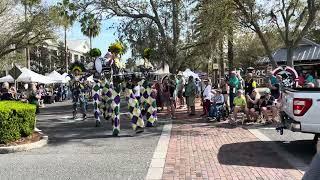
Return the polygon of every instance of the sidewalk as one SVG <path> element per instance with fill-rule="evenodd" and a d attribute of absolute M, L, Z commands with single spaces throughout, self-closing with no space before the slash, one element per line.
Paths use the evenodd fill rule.
<path fill-rule="evenodd" d="M 225 122 L 219 123 L 207 123 L 198 117 L 189 117 L 181 110 L 177 114 L 177 120 L 174 120 L 163 174 L 162 179 L 168 180 L 175 179 L 222 179 L 230 179 L 235 180 L 242 179 L 263 180 L 267 179 L 274 180 L 278 179 L 280 180 L 301 179 L 302 175 L 299 171 L 295 169 L 279 156 L 276 152 L 272 151 L 268 143 L 259 141 L 256 137 L 247 130 L 239 126 L 237 127 L 231 126 Z M 201 115 L 201 112 L 196 113 Z"/>

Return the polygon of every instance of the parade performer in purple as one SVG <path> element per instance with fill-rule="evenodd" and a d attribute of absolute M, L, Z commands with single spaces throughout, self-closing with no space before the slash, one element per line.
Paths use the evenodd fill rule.
<path fill-rule="evenodd" d="M 71 78 L 70 84 L 71 88 L 73 105 L 73 118 L 76 119 L 78 111 L 79 105 L 81 110 L 83 119 L 86 119 L 87 115 L 86 116 L 87 109 L 88 89 L 88 87 L 86 83 L 86 76 L 84 75 L 85 71 L 85 68 L 83 64 L 77 61 L 70 65 L 70 68 L 73 74 L 69 75 Z"/>

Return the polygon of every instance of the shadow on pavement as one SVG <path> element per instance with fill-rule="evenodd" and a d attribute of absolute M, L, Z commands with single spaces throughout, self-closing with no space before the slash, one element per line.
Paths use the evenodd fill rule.
<path fill-rule="evenodd" d="M 295 141 L 291 141 L 287 142 L 282 141 L 278 141 L 277 144 L 287 151 L 294 155 L 294 156 L 298 157 L 302 160 L 307 164 L 310 164 L 314 155 L 316 154 L 316 150 L 314 142 L 311 140 L 299 140 Z"/>
<path fill-rule="evenodd" d="M 245 142 L 229 144 L 224 145 L 219 149 L 218 158 L 219 163 L 226 165 L 248 166 L 257 167 L 273 168 L 288 169 L 294 169 L 288 162 L 280 157 L 277 153 L 273 151 L 273 150 L 269 147 L 275 145 L 271 142 L 254 141 L 252 142 Z"/>
<path fill-rule="evenodd" d="M 145 132 L 140 134 L 135 134 L 133 130 L 128 116 L 124 115 L 121 115 L 121 130 L 119 136 L 117 137 L 112 136 L 112 127 L 111 120 L 107 120 L 101 119 L 101 127 L 95 127 L 95 122 L 92 111 L 92 106 L 89 106 L 88 114 L 89 118 L 85 120 L 72 120 L 72 107 L 69 103 L 69 105 L 63 106 L 52 107 L 45 109 L 39 114 L 37 123 L 37 127 L 42 130 L 43 133 L 49 136 L 49 146 L 55 146 L 65 144 L 71 142 L 78 141 L 82 141 L 88 139 L 118 138 L 133 138 L 137 137 L 146 138 L 149 136 L 160 136 L 162 132 L 162 125 L 167 122 L 159 122 L 157 127 L 151 128 L 145 128 Z M 128 107 L 123 105 L 122 112 L 126 112 Z"/>

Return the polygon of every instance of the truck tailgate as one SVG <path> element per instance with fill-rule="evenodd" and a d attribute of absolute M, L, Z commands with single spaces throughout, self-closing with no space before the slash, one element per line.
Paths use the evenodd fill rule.
<path fill-rule="evenodd" d="M 306 132 L 315 132 L 320 133 L 320 91 L 310 91 L 312 92 L 304 91 L 284 91 L 282 101 L 283 104 L 282 109 L 289 117 L 296 121 L 301 123 L 301 131 Z M 298 113 L 302 111 L 306 111 L 301 114 Z M 305 108 L 308 107 L 310 108 Z"/>

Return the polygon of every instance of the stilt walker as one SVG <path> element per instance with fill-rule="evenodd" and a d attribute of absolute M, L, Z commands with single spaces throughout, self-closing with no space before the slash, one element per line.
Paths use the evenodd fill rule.
<path fill-rule="evenodd" d="M 108 50 L 111 54 L 110 61 L 109 59 L 109 64 L 111 68 L 111 79 L 112 85 L 110 86 L 111 88 L 111 98 L 112 102 L 111 103 L 112 115 L 111 115 L 113 130 L 112 135 L 117 137 L 120 132 L 120 103 L 121 97 L 120 99 L 121 88 L 122 90 L 121 84 L 123 80 L 123 76 L 121 72 L 123 68 L 123 66 L 120 61 L 120 59 L 118 56 L 123 54 L 123 50 L 124 48 L 121 42 L 116 42 L 112 44 L 111 45 Z"/>
<path fill-rule="evenodd" d="M 147 123 L 146 122 L 146 127 L 154 127 L 157 119 L 157 108 L 155 96 L 155 92 L 153 92 L 152 87 L 152 80 L 150 74 L 151 68 L 147 66 L 146 60 L 147 62 L 151 57 L 152 53 L 152 49 L 148 48 L 144 50 L 144 66 L 141 70 L 145 77 L 145 79 L 142 85 L 143 89 L 143 95 L 142 93 L 143 101 L 143 107 L 145 112 L 144 116 L 145 115 Z"/>
<path fill-rule="evenodd" d="M 144 89 L 145 89 L 143 94 L 144 100 L 144 107 L 146 119 L 147 122 L 146 127 L 154 127 L 155 123 L 155 122 L 157 119 L 157 108 L 156 104 L 155 93 L 153 92 L 151 87 L 152 85 L 149 80 L 150 79 L 146 79 L 143 85 Z"/>
<path fill-rule="evenodd" d="M 95 48 L 93 49 L 91 49 L 89 55 L 93 58 L 95 58 L 95 70 L 93 74 L 94 78 L 94 82 L 92 90 L 93 102 L 94 113 L 94 117 L 96 122 L 96 127 L 97 127 L 101 126 L 101 122 L 100 117 L 101 113 L 100 109 L 101 97 L 101 91 L 102 93 L 101 86 L 101 81 L 102 65 L 103 63 L 101 58 L 97 58 L 101 56 L 101 52 L 99 49 Z"/>
<path fill-rule="evenodd" d="M 148 104 L 148 108 L 146 116 L 147 118 L 147 127 L 154 127 L 155 125 L 156 120 L 157 122 L 157 107 L 155 93 L 152 89 L 151 86 L 148 86 L 147 90 L 148 96 L 147 102 Z"/>
<path fill-rule="evenodd" d="M 114 82 L 114 84 L 112 88 L 112 93 L 111 97 L 112 101 L 111 105 L 112 113 L 111 117 L 112 119 L 113 132 L 112 133 L 113 136 L 118 136 L 118 135 L 120 132 L 120 100 L 121 100 L 120 96 L 121 90 L 121 86 L 120 82 Z M 116 79 L 118 78 L 114 78 L 114 80 Z"/>
<path fill-rule="evenodd" d="M 110 82 L 106 79 L 105 79 L 102 84 L 102 94 L 101 92 L 102 106 L 101 105 L 100 110 L 103 114 L 103 116 L 105 120 L 109 120 L 111 117 L 112 112 L 111 109 L 111 102 L 112 102 L 110 98 L 111 98 L 111 94 L 112 92 L 110 88 Z"/>
<path fill-rule="evenodd" d="M 142 133 L 144 130 L 144 122 L 142 116 L 140 107 L 140 103 L 135 94 L 133 90 L 137 81 L 135 80 L 137 79 L 134 74 L 132 78 L 131 77 L 131 82 L 127 82 L 126 89 L 126 98 L 128 102 L 128 107 L 130 115 L 131 122 L 133 130 L 137 133 Z"/>
<path fill-rule="evenodd" d="M 101 125 L 100 114 L 101 114 L 100 111 L 100 107 L 99 109 L 101 97 L 100 96 L 101 86 L 99 81 L 97 80 L 95 80 L 95 83 L 94 83 L 92 91 L 93 91 L 93 103 L 94 113 L 94 117 L 96 121 L 96 127 L 99 127 Z"/>
<path fill-rule="evenodd" d="M 70 82 L 72 94 L 73 106 L 73 118 L 76 119 L 77 117 L 78 110 L 78 106 L 80 106 L 80 107 L 82 114 L 83 119 L 86 119 L 87 101 L 87 97 L 86 93 L 87 90 L 85 86 L 86 76 L 84 75 L 85 71 L 85 68 L 83 64 L 77 61 L 70 65 L 70 68 L 73 74 L 69 75 L 71 77 L 71 81 Z"/>

